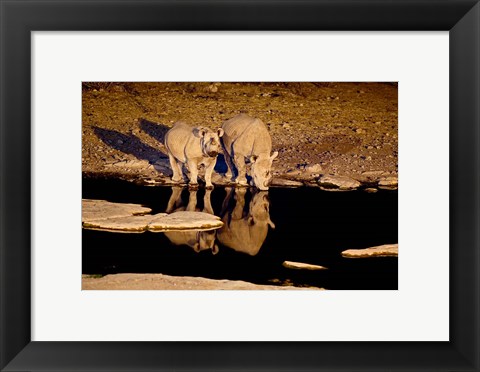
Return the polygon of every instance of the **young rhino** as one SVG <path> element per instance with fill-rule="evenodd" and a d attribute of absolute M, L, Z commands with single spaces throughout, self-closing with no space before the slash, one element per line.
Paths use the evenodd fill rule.
<path fill-rule="evenodd" d="M 211 180 L 212 173 L 215 166 L 218 153 L 221 149 L 220 137 L 224 134 L 223 129 L 220 128 L 215 132 L 207 128 L 194 128 L 183 122 L 178 122 L 165 134 L 165 144 L 173 172 L 172 181 L 179 182 L 183 180 L 182 173 L 182 164 L 187 164 L 190 172 L 190 179 L 189 184 L 193 186 L 198 184 L 198 167 L 201 163 L 205 165 L 205 175 L 206 187 L 213 187 Z"/>
<path fill-rule="evenodd" d="M 251 117 L 245 114 L 240 114 L 222 123 L 222 128 L 224 132 L 222 139 L 224 150 L 225 159 L 230 173 L 236 168 L 237 172 L 236 183 L 243 185 L 247 185 L 246 180 L 245 159 L 249 158 L 252 164 L 251 169 L 251 174 L 254 186 L 261 190 L 268 190 L 268 185 L 272 177 L 271 172 L 272 161 L 279 155 L 276 150 L 271 156 L 272 145 L 271 138 L 267 128 L 260 119 Z"/>

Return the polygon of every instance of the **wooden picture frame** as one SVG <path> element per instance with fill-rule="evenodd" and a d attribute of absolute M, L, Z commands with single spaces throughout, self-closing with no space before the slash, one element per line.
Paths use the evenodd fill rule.
<path fill-rule="evenodd" d="M 20 1 L 0 0 L 1 37 L 0 170 L 0 231 L 1 247 L 0 287 L 1 370 L 5 371 L 76 370 L 279 370 L 305 371 L 310 370 L 436 370 L 479 371 L 479 230 L 480 80 L 480 6 L 476 0 L 383 1 L 349 0 L 327 1 L 264 0 L 258 1 L 175 1 L 159 0 L 79 1 L 75 0 L 53 1 L 44 0 Z M 374 30 L 449 30 L 450 47 L 450 342 L 141 342 L 31 342 L 31 189 L 31 32 L 39 30 L 112 30 Z"/>

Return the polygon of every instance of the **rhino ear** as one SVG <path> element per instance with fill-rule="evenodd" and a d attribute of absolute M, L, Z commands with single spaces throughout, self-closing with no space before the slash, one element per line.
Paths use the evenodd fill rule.
<path fill-rule="evenodd" d="M 219 246 L 216 244 L 214 244 L 214 247 L 212 249 L 212 254 L 214 255 L 218 254 L 219 250 Z"/>
<path fill-rule="evenodd" d="M 277 157 L 279 153 L 277 152 L 279 151 L 275 151 L 270 158 L 272 161 Z"/>
<path fill-rule="evenodd" d="M 195 135 L 199 137 L 204 137 L 207 131 L 205 128 L 201 127 L 197 128 L 195 128 Z"/>
<path fill-rule="evenodd" d="M 224 134 L 224 130 L 221 128 L 220 127 L 217 131 L 218 137 L 222 137 Z"/>

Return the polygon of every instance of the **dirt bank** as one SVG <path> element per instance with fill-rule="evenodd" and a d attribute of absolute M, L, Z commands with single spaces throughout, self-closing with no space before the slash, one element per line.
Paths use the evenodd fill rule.
<path fill-rule="evenodd" d="M 147 183 L 167 183 L 171 172 L 163 144 L 164 135 L 176 120 L 183 120 L 193 125 L 199 125 L 215 128 L 221 126 L 222 122 L 241 112 L 256 116 L 266 123 L 272 136 L 273 148 L 280 153 L 273 165 L 275 178 L 297 180 L 306 183 L 315 183 L 320 175 L 348 176 L 361 182 L 371 184 L 386 178 L 396 179 L 398 168 L 398 122 L 397 85 L 393 83 L 84 83 L 82 99 L 82 170 L 84 175 L 105 175 L 137 180 Z M 220 184 L 227 182 L 219 174 L 225 170 L 220 156 L 213 183 Z"/>
<path fill-rule="evenodd" d="M 198 277 L 191 277 L 181 276 L 179 277 L 160 274 L 113 274 L 102 277 L 85 275 L 82 276 L 82 290 L 275 290 L 310 289 L 317 290 L 320 288 L 267 285 L 258 285 L 244 281 L 222 280 L 216 280 Z"/>

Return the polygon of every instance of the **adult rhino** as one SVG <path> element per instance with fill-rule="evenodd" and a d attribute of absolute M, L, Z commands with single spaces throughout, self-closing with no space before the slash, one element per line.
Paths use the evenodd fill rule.
<path fill-rule="evenodd" d="M 246 185 L 246 172 L 245 159 L 249 159 L 251 163 L 251 173 L 253 185 L 261 190 L 268 190 L 268 185 L 272 177 L 271 172 L 272 161 L 279 155 L 276 150 L 271 156 L 272 144 L 271 137 L 266 126 L 260 119 L 244 114 L 240 114 L 222 123 L 222 128 L 225 132 L 222 138 L 222 142 L 226 162 L 229 169 L 226 175 L 231 175 L 236 167 L 237 175 L 235 181 L 241 185 Z"/>
<path fill-rule="evenodd" d="M 268 227 L 275 228 L 274 223 L 270 220 L 268 194 L 262 191 L 258 191 L 252 196 L 248 208 L 248 212 L 245 213 L 245 189 L 235 189 L 235 204 L 232 210 L 229 207 L 233 192 L 230 188 L 224 201 L 222 220 L 225 224 L 217 231 L 217 239 L 224 246 L 249 255 L 254 256 L 258 253 L 264 242 L 268 233 Z"/>
<path fill-rule="evenodd" d="M 215 166 L 218 153 L 221 151 L 220 137 L 222 136 L 224 131 L 220 128 L 216 131 L 207 128 L 197 127 L 192 127 L 183 122 L 179 121 L 165 134 L 165 146 L 167 150 L 173 174 L 172 179 L 173 182 L 180 182 L 183 180 L 182 171 L 182 165 L 185 164 L 189 167 L 190 177 L 189 184 L 193 186 L 198 185 L 198 168 L 202 163 L 205 167 L 205 177 L 206 187 L 210 188 L 213 187 L 211 180 L 213 170 Z"/>
<path fill-rule="evenodd" d="M 197 253 L 201 251 L 210 249 L 214 255 L 219 252 L 219 248 L 216 242 L 216 230 L 186 230 L 182 231 L 168 231 L 163 234 L 175 245 L 185 245 L 190 247 Z M 214 215 L 211 203 L 211 190 L 206 190 L 204 197 L 204 207 L 202 211 L 197 207 L 197 190 L 189 190 L 189 200 L 187 206 L 184 206 L 181 196 L 183 188 L 176 186 L 174 186 L 167 206 L 166 213 L 171 213 L 181 211 L 198 211 Z"/>

